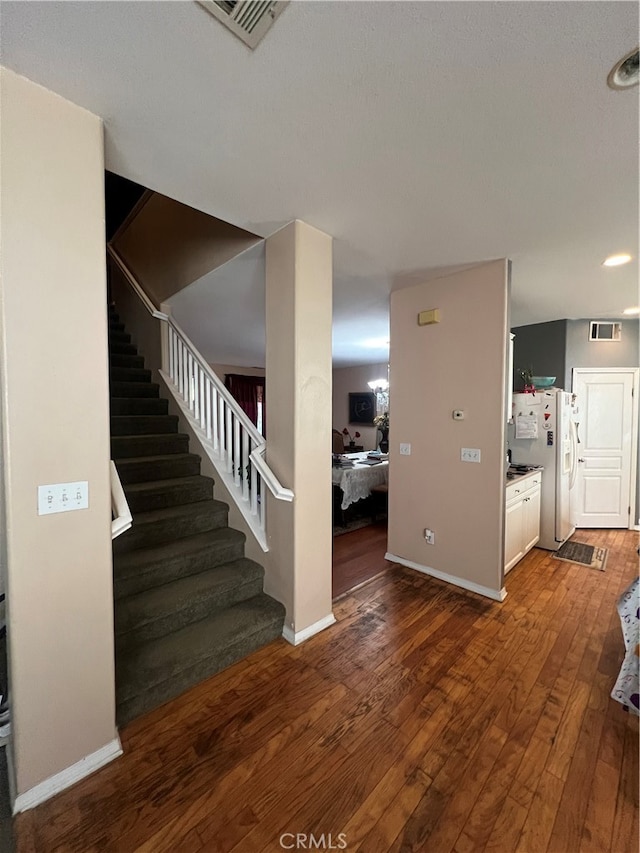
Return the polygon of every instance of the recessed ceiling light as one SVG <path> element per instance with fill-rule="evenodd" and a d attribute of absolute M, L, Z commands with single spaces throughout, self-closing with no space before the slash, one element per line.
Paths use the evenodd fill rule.
<path fill-rule="evenodd" d="M 607 257 L 603 262 L 603 265 L 609 267 L 617 266 L 625 264 L 632 260 L 631 255 L 625 253 L 621 254 L 613 255 Z"/>
<path fill-rule="evenodd" d="M 640 306 L 636 306 L 628 308 L 627 308 L 623 310 L 623 314 L 628 315 L 633 315 L 640 314 Z"/>
<path fill-rule="evenodd" d="M 618 61 L 611 70 L 606 81 L 609 87 L 617 90 L 630 88 L 638 84 L 640 80 L 639 67 L 639 49 L 635 48 Z"/>

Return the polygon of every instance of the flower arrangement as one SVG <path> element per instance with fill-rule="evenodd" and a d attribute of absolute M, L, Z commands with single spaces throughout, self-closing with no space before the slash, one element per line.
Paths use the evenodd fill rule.
<path fill-rule="evenodd" d="M 389 412 L 387 411 L 375 417 L 373 421 L 377 428 L 381 431 L 389 430 Z"/>
<path fill-rule="evenodd" d="M 355 431 L 353 436 L 352 438 L 351 434 L 347 428 L 345 428 L 347 427 L 343 428 L 342 433 L 344 436 L 348 436 L 350 444 L 354 444 L 355 443 L 355 439 L 360 438 L 361 435 L 359 431 Z"/>

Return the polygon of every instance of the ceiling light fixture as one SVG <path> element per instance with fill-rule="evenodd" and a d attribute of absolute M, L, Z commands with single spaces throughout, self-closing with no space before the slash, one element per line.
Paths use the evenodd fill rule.
<path fill-rule="evenodd" d="M 635 307 L 630 307 L 623 310 L 623 314 L 628 315 L 635 315 L 640 314 L 640 306 L 633 306 Z"/>
<path fill-rule="evenodd" d="M 640 79 L 639 68 L 639 49 L 635 48 L 618 61 L 611 70 L 607 78 L 607 83 L 610 88 L 617 90 L 627 89 L 639 84 Z"/>
<path fill-rule="evenodd" d="M 609 256 L 604 260 L 602 265 L 609 267 L 613 267 L 621 265 L 628 263 L 632 259 L 631 255 L 624 253 L 618 254 Z"/>

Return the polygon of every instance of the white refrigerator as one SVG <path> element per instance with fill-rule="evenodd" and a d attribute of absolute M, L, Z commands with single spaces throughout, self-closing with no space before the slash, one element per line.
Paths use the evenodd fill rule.
<path fill-rule="evenodd" d="M 542 477 L 541 506 L 541 531 L 537 546 L 549 550 L 557 550 L 575 531 L 571 510 L 570 491 L 575 480 L 577 460 L 577 445 L 576 432 L 572 414 L 572 394 L 560 389 L 550 389 L 533 393 L 514 393 L 513 398 L 513 421 L 508 428 L 508 441 L 513 464 L 542 466 L 544 470 Z"/>

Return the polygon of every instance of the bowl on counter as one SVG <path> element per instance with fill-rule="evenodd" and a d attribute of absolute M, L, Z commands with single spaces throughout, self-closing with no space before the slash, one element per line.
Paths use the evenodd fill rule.
<path fill-rule="evenodd" d="M 533 376 L 531 380 L 532 383 L 536 389 L 543 389 L 552 387 L 556 379 L 555 375 L 554 377 L 547 376 L 543 377 L 537 376 Z"/>

